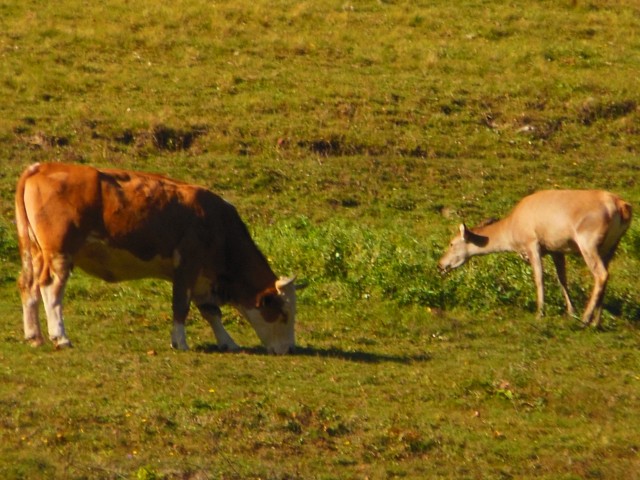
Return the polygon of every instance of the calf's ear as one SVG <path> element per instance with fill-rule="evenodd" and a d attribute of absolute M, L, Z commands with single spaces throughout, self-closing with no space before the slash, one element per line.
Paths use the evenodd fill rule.
<path fill-rule="evenodd" d="M 480 247 L 483 247 L 487 245 L 489 241 L 489 238 L 485 236 L 477 234 L 469 230 L 467 233 L 465 237 L 465 241 L 473 244 Z"/>
<path fill-rule="evenodd" d="M 459 227 L 461 235 L 465 242 L 473 244 L 479 246 L 486 246 L 489 240 L 488 237 L 480 235 L 475 233 L 470 229 L 463 223 Z"/>

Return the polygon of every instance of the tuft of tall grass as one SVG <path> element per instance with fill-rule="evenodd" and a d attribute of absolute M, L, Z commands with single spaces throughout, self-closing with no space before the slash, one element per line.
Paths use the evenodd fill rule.
<path fill-rule="evenodd" d="M 298 275 L 299 280 L 310 288 L 301 296 L 306 304 L 315 305 L 324 303 L 350 305 L 359 302 L 391 302 L 399 306 L 416 305 L 441 309 L 460 307 L 477 312 L 503 307 L 517 307 L 534 312 L 536 305 L 536 296 L 531 270 L 528 264 L 514 254 L 493 255 L 471 259 L 466 265 L 442 277 L 435 266 L 444 249 L 438 237 L 416 238 L 409 230 L 372 228 L 366 225 L 339 219 L 316 223 L 306 216 L 299 216 L 257 229 L 256 237 L 278 272 Z M 637 321 L 640 310 L 637 297 L 627 281 L 612 281 L 604 306 L 614 314 Z M 591 293 L 592 279 L 581 258 L 569 257 L 569 282 L 574 302 L 578 311 Z M 564 306 L 553 265 L 545 258 L 545 296 L 548 314 L 563 314 Z M 635 249 L 637 232 L 633 231 L 625 249 Z"/>

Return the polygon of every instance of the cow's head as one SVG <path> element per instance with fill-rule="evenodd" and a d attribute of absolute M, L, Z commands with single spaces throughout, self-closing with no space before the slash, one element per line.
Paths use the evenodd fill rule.
<path fill-rule="evenodd" d="M 244 308 L 243 312 L 253 327 L 261 341 L 270 353 L 281 354 L 294 352 L 295 344 L 296 288 L 294 284 L 295 278 L 279 278 L 273 286 L 259 292 L 255 300 L 255 308 Z"/>
<path fill-rule="evenodd" d="M 472 256 L 478 253 L 478 250 L 485 246 L 488 241 L 487 237 L 476 234 L 468 228 L 462 223 L 459 227 L 459 232 L 450 242 L 448 249 L 438 262 L 438 267 L 441 272 L 445 273 L 462 265 Z"/>

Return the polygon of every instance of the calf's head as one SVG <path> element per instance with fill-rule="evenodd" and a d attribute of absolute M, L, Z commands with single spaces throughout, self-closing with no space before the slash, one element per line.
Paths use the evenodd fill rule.
<path fill-rule="evenodd" d="M 483 247 L 487 245 L 488 241 L 487 237 L 477 234 L 468 229 L 464 223 L 459 226 L 459 233 L 450 241 L 448 249 L 438 262 L 438 268 L 442 273 L 446 273 L 451 270 L 462 266 L 470 257 L 479 253 Z"/>
<path fill-rule="evenodd" d="M 258 294 L 254 306 L 250 308 L 243 307 L 243 313 L 251 324 L 263 344 L 270 353 L 281 354 L 292 353 L 295 347 L 296 287 L 294 283 L 295 278 L 281 278 L 275 282 L 273 287 L 269 287 Z"/>

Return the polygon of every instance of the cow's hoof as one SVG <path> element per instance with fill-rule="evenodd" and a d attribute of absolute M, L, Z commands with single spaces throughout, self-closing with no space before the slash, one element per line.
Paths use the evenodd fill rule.
<path fill-rule="evenodd" d="M 72 344 L 68 338 L 64 337 L 61 338 L 53 339 L 54 345 L 56 350 L 60 350 L 73 347 L 72 346 Z"/>
<path fill-rule="evenodd" d="M 27 340 L 30 346 L 36 348 L 34 347 L 39 347 L 43 345 L 44 344 L 44 340 L 41 336 L 38 336 L 27 339 Z"/>

